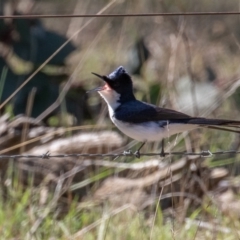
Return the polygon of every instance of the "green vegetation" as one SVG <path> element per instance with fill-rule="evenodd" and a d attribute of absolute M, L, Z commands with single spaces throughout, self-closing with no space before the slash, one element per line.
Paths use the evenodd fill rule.
<path fill-rule="evenodd" d="M 158 208 L 156 215 L 154 207 L 151 211 L 139 212 L 132 206 L 127 204 L 113 210 L 106 201 L 103 206 L 95 206 L 90 203 L 81 204 L 74 200 L 68 205 L 68 209 L 61 208 L 62 203 L 57 205 L 53 204 L 54 197 L 49 194 L 44 204 L 39 203 L 44 194 L 44 188 L 31 188 L 24 190 L 13 186 L 11 182 L 8 186 L 8 201 L 4 200 L 1 194 L 0 203 L 0 239 L 84 239 L 88 240 L 95 239 L 177 239 L 235 239 L 239 238 L 239 221 L 235 218 L 225 216 L 211 205 L 196 210 L 188 217 L 186 222 L 180 222 L 181 211 L 178 214 L 179 218 L 164 217 L 163 212 Z"/>
<path fill-rule="evenodd" d="M 130 200 L 140 197 L 134 194 L 125 202 L 125 191 L 115 196 L 122 204 L 107 198 L 101 202 L 94 194 L 102 185 L 103 181 L 113 176 L 130 180 L 141 179 L 155 174 L 156 168 L 138 173 L 119 168 L 95 167 L 81 172 L 80 180 L 70 182 L 66 189 L 61 176 L 67 168 L 58 175 L 42 177 L 40 185 L 34 183 L 34 174 L 28 177 L 27 182 L 22 183 L 21 172 L 9 164 L 6 175 L 1 179 L 0 210 L 0 240 L 10 239 L 53 240 L 57 239 L 116 240 L 148 239 L 157 240 L 174 239 L 178 240 L 203 239 L 215 239 L 230 240 L 240 239 L 240 224 L 239 179 L 234 174 L 239 175 L 240 155 L 221 155 L 210 158 L 192 159 L 193 166 L 185 169 L 175 187 L 175 181 L 163 188 L 160 181 L 144 188 L 143 192 L 148 194 L 143 207 L 134 206 Z M 191 114 L 208 117 L 239 119 L 240 103 L 240 89 L 236 85 L 240 75 L 240 47 L 239 16 L 192 16 L 187 18 L 175 17 L 131 18 L 99 18 L 83 28 L 75 43 L 79 49 L 75 50 L 76 57 L 69 66 L 76 82 L 82 84 L 85 90 L 92 89 L 101 83 L 89 73 L 107 74 L 117 66 L 123 65 L 131 72 L 129 52 L 138 38 L 144 37 L 151 52 L 150 58 L 144 63 L 139 74 L 133 76 L 136 95 L 138 99 Z M 117 1 L 104 13 L 115 13 L 215 11 L 236 11 L 239 7 L 239 1 L 173 1 L 141 0 L 139 1 Z M 170 151 L 194 151 L 209 150 L 213 152 L 221 150 L 239 149 L 239 136 L 235 134 L 206 129 L 194 131 L 188 135 L 173 136 L 165 142 Z M 54 10 L 58 13 L 72 12 L 79 9 L 76 13 L 96 13 L 111 1 L 102 0 L 98 1 L 58 1 L 53 1 L 37 1 L 48 14 Z M 184 97 L 189 93 L 177 89 L 191 89 L 192 83 L 198 91 L 206 83 L 219 91 L 216 101 L 211 102 L 211 97 L 208 93 L 193 107 L 184 104 L 193 102 L 193 98 L 187 99 L 181 106 L 180 95 Z M 105 118 L 106 108 L 100 108 L 101 98 L 93 94 L 88 96 L 87 102 L 95 111 L 90 120 L 83 119 L 82 125 L 90 123 L 97 125 L 105 124 L 112 128 L 109 118 Z M 66 35 L 72 22 L 74 35 L 88 20 L 64 19 L 44 19 L 45 25 Z M 230 193 L 220 202 L 218 198 L 226 188 L 210 188 L 209 172 L 218 167 L 223 167 L 228 170 L 228 176 L 224 180 Z M 50 126 L 68 125 L 71 119 L 61 118 L 57 115 L 49 119 Z M 136 163 L 152 159 L 146 156 L 139 159 L 118 158 L 113 162 Z M 4 68 L 0 74 L 0 100 L 3 94 L 2 90 L 6 83 L 7 70 Z M 159 152 L 159 143 L 150 143 L 143 147 L 143 152 Z M 182 160 L 182 156 L 166 157 L 160 164 L 170 164 Z M 160 206 L 165 199 L 171 199 L 171 193 L 181 193 L 175 203 L 175 198 L 166 203 L 168 207 Z M 5 112 L 13 115 L 12 104 L 5 107 Z M 65 113 L 67 108 L 65 101 L 60 106 L 61 113 Z M 209 68 L 216 74 L 214 81 L 209 76 Z M 202 180 L 197 186 L 190 177 Z M 201 111 L 200 107 L 209 100 L 210 104 Z M 186 85 L 180 85 L 179 81 L 187 81 Z M 55 159 L 46 159 L 47 163 L 51 163 Z M 129 192 L 135 193 L 135 188 L 130 188 Z M 54 178 L 54 185 L 48 178 Z M 94 159 L 95 162 L 107 159 Z M 183 197 L 186 192 L 190 197 Z M 205 94 L 205 88 L 200 94 Z M 90 160 L 81 158 L 76 160 Z M 229 200 L 233 196 L 235 201 Z M 66 136 L 73 134 L 68 132 Z M 134 146 L 131 151 L 138 147 Z"/>

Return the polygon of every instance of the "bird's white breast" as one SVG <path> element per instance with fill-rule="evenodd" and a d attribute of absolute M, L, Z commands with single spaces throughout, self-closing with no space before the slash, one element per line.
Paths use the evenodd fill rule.
<path fill-rule="evenodd" d="M 111 87 L 106 86 L 104 90 L 98 92 L 101 96 L 102 97 L 103 97 L 106 102 L 108 106 L 109 107 L 110 107 L 115 110 L 120 104 L 119 102 L 120 96 L 120 94 L 110 88 Z"/>
<path fill-rule="evenodd" d="M 194 129 L 198 128 L 198 126 L 196 125 L 184 124 L 172 124 L 166 125 L 162 128 L 159 120 L 159 122 L 152 122 L 154 121 L 143 123 L 145 124 L 136 124 L 128 123 L 121 121 L 118 120 L 113 117 L 111 118 L 113 122 L 119 129 L 121 131 L 129 137 L 142 142 L 148 142 L 159 141 L 165 138 L 167 138 L 175 134 Z"/>
<path fill-rule="evenodd" d="M 197 128 L 197 125 L 182 124 L 171 124 L 161 127 L 161 121 L 157 122 L 152 122 L 154 121 L 147 122 L 140 124 L 127 123 L 123 121 L 117 120 L 114 116 L 114 112 L 120 104 L 118 100 L 120 99 L 120 94 L 111 89 L 107 89 L 98 92 L 103 97 L 106 102 L 108 106 L 109 114 L 112 121 L 118 129 L 131 138 L 143 142 L 159 141 L 172 135 Z"/>
<path fill-rule="evenodd" d="M 114 114 L 114 112 L 120 104 L 119 102 L 120 96 L 120 94 L 119 94 L 115 91 L 109 88 L 104 89 L 106 90 L 100 91 L 99 92 L 99 93 L 103 98 L 106 102 L 108 106 L 109 114 L 112 121 L 113 121 L 112 117 Z"/>

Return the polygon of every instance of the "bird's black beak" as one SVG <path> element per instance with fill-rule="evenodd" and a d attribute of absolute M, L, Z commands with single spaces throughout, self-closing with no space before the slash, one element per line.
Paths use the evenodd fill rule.
<path fill-rule="evenodd" d="M 106 77 L 93 72 L 92 73 L 92 74 L 105 81 L 105 79 Z"/>
<path fill-rule="evenodd" d="M 94 89 L 87 91 L 87 93 L 98 91 L 100 91 L 104 90 L 105 86 L 101 86 L 99 87 L 98 87 Z M 104 81 L 107 82 L 108 78 L 105 76 L 100 75 L 96 73 L 91 72 L 93 73 L 92 74 L 98 77 Z"/>

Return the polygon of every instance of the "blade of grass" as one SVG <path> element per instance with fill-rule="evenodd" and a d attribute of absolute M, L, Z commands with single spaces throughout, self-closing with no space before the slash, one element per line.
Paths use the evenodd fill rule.
<path fill-rule="evenodd" d="M 0 84 L 0 101 L 1 103 L 2 93 L 3 95 L 3 90 L 5 83 L 6 78 L 7 76 L 8 68 L 5 66 L 4 66 L 1 73 Z"/>

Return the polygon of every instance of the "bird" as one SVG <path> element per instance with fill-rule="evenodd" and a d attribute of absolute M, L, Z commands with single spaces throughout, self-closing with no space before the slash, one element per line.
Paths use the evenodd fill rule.
<path fill-rule="evenodd" d="M 131 77 L 125 69 L 121 66 L 108 75 L 101 75 L 91 72 L 106 83 L 102 86 L 98 87 L 87 92 L 92 92 L 97 91 L 107 104 L 110 118 L 117 128 L 123 133 L 129 137 L 143 143 L 134 154 L 138 159 L 141 156 L 140 151 L 144 144 L 148 142 L 162 141 L 162 148 L 160 156 L 165 157 L 164 146 L 164 139 L 179 133 L 203 127 L 203 128 L 207 128 L 239 133 L 240 131 L 236 129 L 240 127 L 240 121 L 235 120 L 213 119 L 198 117 L 193 117 L 184 113 L 175 110 L 159 107 L 155 105 L 140 101 L 135 98 L 133 91 L 133 82 Z"/>

